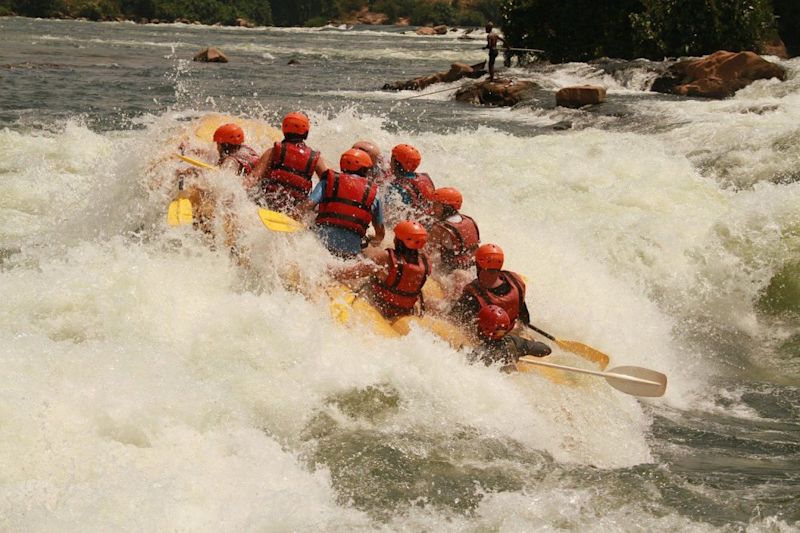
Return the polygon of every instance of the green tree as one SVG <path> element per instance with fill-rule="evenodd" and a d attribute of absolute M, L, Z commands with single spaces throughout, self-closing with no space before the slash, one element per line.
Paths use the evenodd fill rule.
<path fill-rule="evenodd" d="M 644 7 L 643 11 L 632 16 L 634 31 L 638 46 L 648 57 L 659 58 L 666 56 L 703 55 L 722 49 L 735 51 L 746 50 L 756 50 L 769 34 L 774 31 L 775 23 L 770 0 L 641 0 Z"/>
<path fill-rule="evenodd" d="M 501 20 L 504 34 L 513 47 L 540 49 L 545 50 L 546 56 L 552 61 L 583 61 L 603 56 L 632 57 L 633 48 L 629 14 L 639 8 L 639 0 L 619 0 L 615 2 L 598 2 L 594 0 L 572 0 L 566 3 L 560 0 L 507 0 L 501 7 Z"/>

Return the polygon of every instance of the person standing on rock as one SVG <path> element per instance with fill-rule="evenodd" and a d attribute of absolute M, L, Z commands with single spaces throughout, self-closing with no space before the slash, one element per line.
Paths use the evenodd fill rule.
<path fill-rule="evenodd" d="M 489 81 L 494 81 L 494 67 L 495 61 L 499 53 L 497 47 L 498 41 L 502 42 L 504 46 L 508 46 L 506 42 L 500 35 L 493 33 L 493 25 L 491 22 L 487 22 L 485 29 L 487 36 L 487 45 L 482 49 L 488 49 L 489 58 L 488 63 Z"/>

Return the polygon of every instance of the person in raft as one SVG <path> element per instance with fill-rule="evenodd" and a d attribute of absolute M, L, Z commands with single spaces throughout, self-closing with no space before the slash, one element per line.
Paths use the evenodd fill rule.
<path fill-rule="evenodd" d="M 378 186 L 366 177 L 372 166 L 372 160 L 366 152 L 356 149 L 350 149 L 343 153 L 340 159 L 340 173 L 329 169 L 321 177 L 320 182 L 316 185 L 304 207 L 304 211 L 309 211 L 318 205 L 315 230 L 323 243 L 333 255 L 346 259 L 356 257 L 362 250 L 362 241 L 366 236 L 367 228 L 371 222 L 376 234 L 369 241 L 372 246 L 380 245 L 384 238 L 383 210 L 380 200 L 377 196 Z"/>
<path fill-rule="evenodd" d="M 488 366 L 499 362 L 503 365 L 501 370 L 508 371 L 516 370 L 514 365 L 522 355 L 532 355 L 538 357 L 543 357 L 550 354 L 551 350 L 546 344 L 519 336 L 510 334 L 511 326 L 511 321 L 507 313 L 502 307 L 495 305 L 489 305 L 482 308 L 478 313 L 476 322 L 478 339 L 480 343 L 476 350 L 479 360 Z"/>
<path fill-rule="evenodd" d="M 494 244 L 484 244 L 479 247 L 475 254 L 477 278 L 465 286 L 459 298 L 450 310 L 451 317 L 467 327 L 472 324 L 481 310 L 490 305 L 496 305 L 504 309 L 509 316 L 510 324 L 510 330 L 514 330 L 517 325 L 517 321 L 526 326 L 530 324 L 530 315 L 525 300 L 526 287 L 524 282 L 519 274 L 501 269 L 504 262 L 504 254 L 501 248 Z"/>
<path fill-rule="evenodd" d="M 428 173 L 415 173 L 421 162 L 421 153 L 414 147 L 407 144 L 399 144 L 393 148 L 390 163 L 390 167 L 392 175 L 388 185 L 387 194 L 387 199 L 394 211 L 413 219 L 425 221 L 430 215 L 430 199 L 435 187 Z"/>
<path fill-rule="evenodd" d="M 394 249 L 388 248 L 374 257 L 370 263 L 363 263 L 340 271 L 335 277 L 341 281 L 348 280 L 369 275 L 371 279 L 365 286 L 366 297 L 381 313 L 384 317 L 390 320 L 414 314 L 419 301 L 421 315 L 424 305 L 422 298 L 422 289 L 431 271 L 430 264 L 426 255 L 422 250 L 427 241 L 427 230 L 417 221 L 405 220 L 394 226 Z"/>
<path fill-rule="evenodd" d="M 432 209 L 434 222 L 431 228 L 428 246 L 435 271 L 443 276 L 448 276 L 457 270 L 470 270 L 475 264 L 474 255 L 480 244 L 480 234 L 477 224 L 471 217 L 460 213 L 463 201 L 463 196 L 457 189 L 450 187 L 436 189 L 432 195 Z"/>
<path fill-rule="evenodd" d="M 374 142 L 367 140 L 360 140 L 353 144 L 352 148 L 361 150 L 367 153 L 370 157 L 373 163 L 366 176 L 372 182 L 381 187 L 391 176 L 389 168 L 378 146 Z"/>
<path fill-rule="evenodd" d="M 306 114 L 293 111 L 285 116 L 282 123 L 283 141 L 277 142 L 263 153 L 250 179 L 244 184 L 252 193 L 258 205 L 284 212 L 290 215 L 297 214 L 300 207 L 306 200 L 312 188 L 312 179 L 314 174 L 320 177 L 329 169 L 319 153 L 304 143 L 310 131 L 310 124 Z"/>
<path fill-rule="evenodd" d="M 241 255 L 236 245 L 238 230 L 230 210 L 231 199 L 222 199 L 212 192 L 210 185 L 201 176 L 201 171 L 195 167 L 178 172 L 178 177 L 184 178 L 188 176 L 195 178 L 194 183 L 186 188 L 187 197 L 192 204 L 194 212 L 194 227 L 203 231 L 206 235 L 213 236 L 213 221 L 216 209 L 223 207 L 224 216 L 223 226 L 225 233 L 225 242 L 235 256 Z M 241 176 L 245 176 L 245 180 L 252 174 L 259 159 L 258 153 L 253 149 L 244 143 L 246 137 L 243 130 L 238 124 L 231 123 L 222 125 L 216 129 L 213 135 L 213 140 L 216 144 L 218 156 L 217 164 L 221 170 L 230 170 Z"/>
<path fill-rule="evenodd" d="M 223 170 L 227 169 L 235 171 L 239 175 L 246 176 L 252 174 L 259 160 L 259 155 L 254 149 L 244 144 L 245 137 L 244 132 L 240 126 L 233 123 L 221 125 L 216 131 L 213 136 L 213 140 L 217 145 L 217 149 L 219 157 L 217 164 Z"/>

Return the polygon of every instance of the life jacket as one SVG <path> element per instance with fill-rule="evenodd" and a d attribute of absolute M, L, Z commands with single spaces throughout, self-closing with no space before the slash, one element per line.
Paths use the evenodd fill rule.
<path fill-rule="evenodd" d="M 306 199 L 312 187 L 312 177 L 320 157 L 319 152 L 313 150 L 303 142 L 290 142 L 285 140 L 281 142 L 276 142 L 272 149 L 269 171 L 267 175 L 261 182 L 263 193 L 267 196 L 276 196 L 281 197 L 288 193 L 298 204 Z"/>
<path fill-rule="evenodd" d="M 507 313 L 510 319 L 512 330 L 516 320 L 521 313 L 525 298 L 525 282 L 515 273 L 507 271 L 501 271 L 500 278 L 508 283 L 510 290 L 506 294 L 501 296 L 494 293 L 490 290 L 485 289 L 480 286 L 477 279 L 468 284 L 463 290 L 469 293 L 476 299 L 480 306 L 479 310 L 489 305 L 496 305 L 502 307 Z"/>
<path fill-rule="evenodd" d="M 420 213 L 428 214 L 430 210 L 430 199 L 435 189 L 433 182 L 427 173 L 414 173 L 415 178 L 399 177 L 395 177 L 391 185 L 402 192 L 409 200 L 409 206 Z"/>
<path fill-rule="evenodd" d="M 450 270 L 461 269 L 468 269 L 474 265 L 474 254 L 480 243 L 480 237 L 477 225 L 473 219 L 465 215 L 460 215 L 462 219 L 460 222 L 453 222 L 446 220 L 436 222 L 435 225 L 444 229 L 450 237 L 454 246 L 450 248 L 442 246 L 440 252 L 443 265 Z"/>
<path fill-rule="evenodd" d="M 402 257 L 398 257 L 393 249 L 387 249 L 389 257 L 389 273 L 384 281 L 374 280 L 371 286 L 373 301 L 386 317 L 390 318 L 412 314 L 415 305 L 422 292 L 422 289 L 431 271 L 427 256 L 423 252 L 418 252 L 418 261 L 414 263 L 407 263 Z"/>
<path fill-rule="evenodd" d="M 363 237 L 371 220 L 371 209 L 377 193 L 377 186 L 369 182 L 367 178 L 355 175 L 340 173 L 329 170 L 324 175 L 326 183 L 315 224 L 334 226 L 352 231 Z"/>
<path fill-rule="evenodd" d="M 249 146 L 245 145 L 241 145 L 239 149 L 235 152 L 227 155 L 225 159 L 230 158 L 234 160 L 238 163 L 239 167 L 238 173 L 241 175 L 250 175 L 254 169 L 260 158 L 259 154 Z"/>

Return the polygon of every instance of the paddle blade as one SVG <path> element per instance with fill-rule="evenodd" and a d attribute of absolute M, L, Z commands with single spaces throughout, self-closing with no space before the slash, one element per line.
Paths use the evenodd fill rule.
<path fill-rule="evenodd" d="M 660 397 L 664 395 L 667 385 L 667 376 L 659 372 L 645 368 L 633 366 L 624 366 L 613 368 L 602 375 L 609 384 L 616 389 L 627 394 L 643 397 Z"/>
<path fill-rule="evenodd" d="M 197 167 L 202 168 L 213 170 L 217 170 L 217 167 L 190 157 L 180 154 L 175 154 L 175 157 L 185 162 Z"/>
<path fill-rule="evenodd" d="M 192 204 L 187 198 L 180 198 L 171 202 L 168 208 L 167 219 L 168 224 L 172 226 L 189 225 L 193 224 Z"/>
<path fill-rule="evenodd" d="M 306 228 L 301 223 L 282 213 L 261 208 L 258 211 L 259 217 L 263 224 L 272 231 L 285 232 L 297 232 Z"/>
<path fill-rule="evenodd" d="M 580 356 L 585 359 L 598 364 L 601 370 L 605 369 L 609 363 L 609 356 L 587 345 L 576 341 L 556 339 L 555 341 L 560 348 Z"/>

